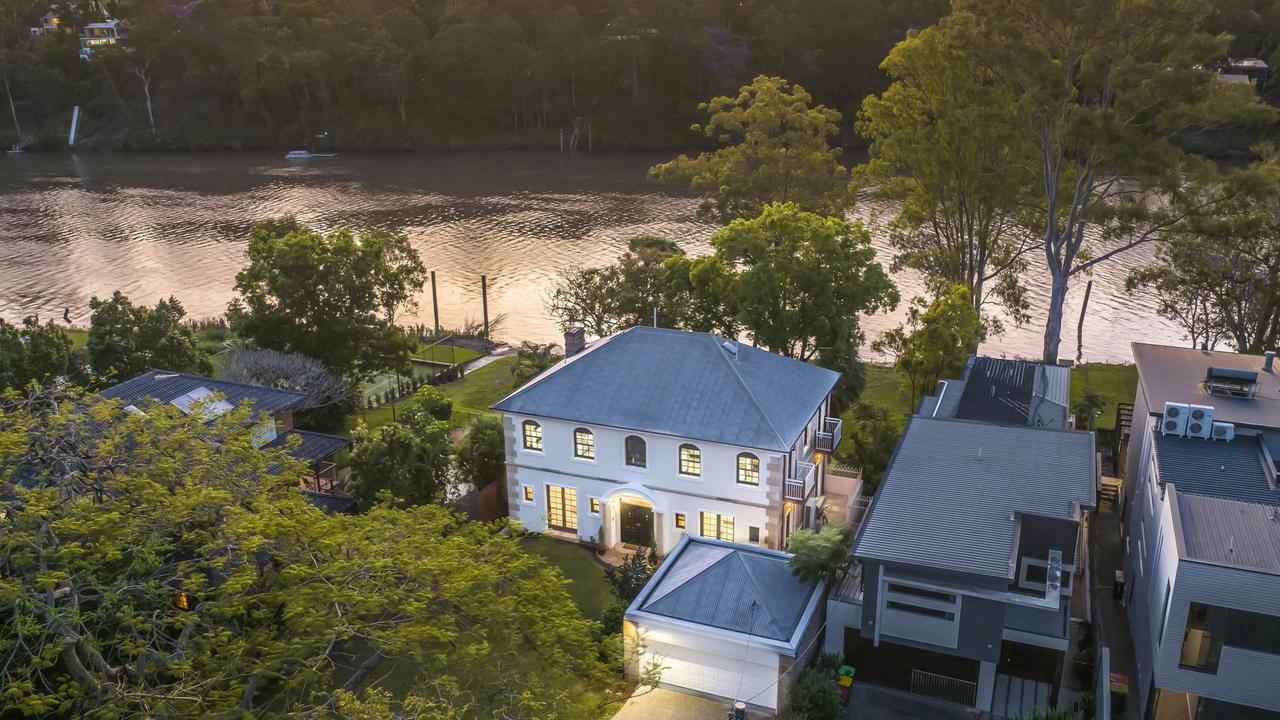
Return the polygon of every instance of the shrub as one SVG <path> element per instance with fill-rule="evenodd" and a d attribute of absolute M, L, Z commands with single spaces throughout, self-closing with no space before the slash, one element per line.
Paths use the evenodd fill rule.
<path fill-rule="evenodd" d="M 601 616 L 601 622 L 603 631 L 606 635 L 610 635 L 621 632 L 623 624 L 624 616 L 625 612 L 629 606 L 629 602 L 619 597 L 615 597 L 611 601 L 604 609 Z"/>
<path fill-rule="evenodd" d="M 637 596 L 651 577 L 654 570 L 649 558 L 649 551 L 642 549 L 630 556 L 619 567 L 609 567 L 604 570 L 607 579 L 617 596 L 629 602 Z"/>
<path fill-rule="evenodd" d="M 841 713 L 839 694 L 831 673 L 814 668 L 808 670 L 802 675 L 792 691 L 791 702 L 791 715 L 794 720 L 838 720 Z"/>

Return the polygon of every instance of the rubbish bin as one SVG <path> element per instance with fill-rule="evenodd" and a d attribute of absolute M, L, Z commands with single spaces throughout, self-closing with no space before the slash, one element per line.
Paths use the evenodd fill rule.
<path fill-rule="evenodd" d="M 1113 598 L 1119 600 L 1123 598 L 1125 590 L 1125 576 L 1123 570 L 1117 569 L 1114 574 L 1113 589 Z"/>

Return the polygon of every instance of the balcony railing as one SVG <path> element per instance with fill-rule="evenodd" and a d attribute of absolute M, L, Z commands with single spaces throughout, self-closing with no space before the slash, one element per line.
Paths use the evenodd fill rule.
<path fill-rule="evenodd" d="M 784 495 L 785 499 L 798 502 L 804 502 L 815 490 L 815 472 L 816 464 L 801 461 L 796 463 L 797 467 L 792 477 L 786 479 L 784 485 Z"/>
<path fill-rule="evenodd" d="M 826 417 L 821 426 L 815 434 L 815 446 L 818 451 L 830 453 L 835 451 L 842 439 L 842 419 L 835 417 Z"/>

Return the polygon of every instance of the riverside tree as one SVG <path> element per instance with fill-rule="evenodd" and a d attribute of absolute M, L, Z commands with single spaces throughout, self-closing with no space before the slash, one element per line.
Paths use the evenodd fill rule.
<path fill-rule="evenodd" d="M 876 259 L 868 231 L 859 223 L 813 214 L 791 203 L 771 203 L 754 219 L 734 221 L 711 237 L 714 255 L 709 261 L 687 264 L 692 272 L 683 279 L 693 297 L 689 306 L 706 305 L 712 316 L 702 322 L 717 325 L 726 314 L 751 337 L 752 343 L 783 356 L 816 363 L 843 373 L 844 396 L 855 396 L 861 387 L 849 386 L 862 376 L 858 371 L 858 352 L 864 340 L 859 316 L 895 308 L 899 297 L 896 288 Z M 718 296 L 720 307 L 708 304 L 707 299 Z"/>
<path fill-rule="evenodd" d="M 117 290 L 108 300 L 91 299 L 90 306 L 93 310 L 87 342 L 88 359 L 95 375 L 106 382 L 126 380 L 152 369 L 158 369 L 207 375 L 213 371 L 207 355 L 198 347 L 194 331 L 183 321 L 186 314 L 180 302 L 174 297 L 159 301 L 154 308 L 134 304 Z"/>
<path fill-rule="evenodd" d="M 971 351 L 977 347 L 981 334 L 981 321 L 967 286 L 955 284 L 931 302 L 919 297 L 913 301 L 905 324 L 887 332 L 872 344 L 873 349 L 890 355 L 895 358 L 894 366 L 902 377 L 903 387 L 910 399 L 909 407 L 914 408 L 921 397 L 932 390 L 943 377 L 959 377 Z"/>
<path fill-rule="evenodd" d="M 627 249 L 614 264 L 599 268 L 572 269 L 561 274 L 547 298 L 547 308 L 562 329 L 581 325 L 591 336 L 604 337 L 631 326 L 651 324 L 656 317 L 658 326 L 669 327 L 676 323 L 677 318 L 664 301 L 663 276 L 666 260 L 684 256 L 684 251 L 673 241 L 657 236 L 642 235 L 630 238 Z"/>
<path fill-rule="evenodd" d="M 1019 325 L 1029 319 L 1025 286 L 1020 277 L 1037 245 L 1035 236 L 1020 225 L 1018 191 L 1027 179 L 1018 161 L 1027 154 L 1026 141 L 1001 115 L 1012 103 L 1008 89 L 998 84 L 941 29 L 929 28 L 898 43 L 881 66 L 894 81 L 884 93 L 864 99 L 856 130 L 871 142 L 869 161 L 858 168 L 857 177 L 877 196 L 900 202 L 891 227 L 891 239 L 898 253 L 893 265 L 918 271 L 935 293 L 945 293 L 956 282 L 968 288 L 975 310 L 996 306 Z M 988 312 L 983 319 L 992 333 L 1002 329 L 998 317 Z"/>
<path fill-rule="evenodd" d="M 252 231 L 248 247 L 249 265 L 236 275 L 237 298 L 229 305 L 227 316 L 237 333 L 254 341 L 259 347 L 300 354 L 321 360 L 326 366 L 348 380 L 358 380 L 380 372 L 392 370 L 408 371 L 410 353 L 416 348 L 417 339 L 396 324 L 398 314 L 415 306 L 415 296 L 423 287 L 427 273 L 418 254 L 403 236 L 382 232 L 364 232 L 359 237 L 344 229 L 325 234 L 311 230 L 289 219 L 259 223 Z"/>
<path fill-rule="evenodd" d="M 1171 235 L 1159 248 L 1155 263 L 1132 271 L 1126 285 L 1132 291 L 1142 286 L 1150 291 L 1159 313 L 1180 325 L 1194 346 L 1213 345 L 1225 339 L 1240 352 L 1259 354 L 1280 344 L 1280 290 L 1275 279 L 1280 278 L 1280 169 L 1274 159 L 1231 177 L 1218 191 L 1224 199 L 1217 214 L 1187 223 L 1180 232 Z"/>
<path fill-rule="evenodd" d="M 1009 150 L 1011 166 L 1025 168 L 1029 174 L 1016 201 L 1029 212 L 1027 224 L 1040 238 L 1038 245 L 1046 264 L 1048 304 L 1042 357 L 1050 363 L 1058 360 L 1065 299 L 1072 279 L 1120 253 L 1168 233 L 1189 217 L 1213 212 L 1202 186 L 1216 173 L 1210 161 L 1185 151 L 1178 142 L 1186 133 L 1211 128 L 1269 121 L 1273 116 L 1249 88 L 1217 82 L 1205 63 L 1224 54 L 1224 40 L 1204 31 L 1210 6 L 1202 0 L 1139 1 L 1111 0 L 1065 3 L 1054 0 L 955 0 L 951 14 L 936 26 L 946 44 L 971 60 L 978 77 L 1002 104 L 982 128 L 983 140 Z M 948 94 L 945 105 L 989 103 L 992 93 L 973 94 L 971 83 L 936 88 L 933 92 Z M 936 66 L 918 66 L 911 73 L 937 72 Z M 907 56 L 911 63 L 927 63 L 928 55 Z M 1017 141 L 1001 145 L 1009 132 Z"/>
<path fill-rule="evenodd" d="M 840 149 L 830 143 L 839 130 L 841 114 L 833 109 L 813 104 L 811 95 L 803 88 L 782 78 L 760 75 L 733 97 L 720 96 L 698 106 L 709 116 L 707 122 L 692 128 L 725 147 L 691 158 L 685 155 L 651 168 L 649 177 L 663 184 L 690 187 L 704 196 L 698 216 L 723 223 L 757 216 L 764 205 L 773 202 L 791 202 L 804 211 L 841 217 L 853 202 L 847 170 L 839 161 Z"/>
<path fill-rule="evenodd" d="M 584 717 L 582 689 L 608 686 L 590 623 L 577 610 L 558 571 L 523 551 L 501 524 L 473 523 L 433 505 L 400 510 L 382 504 L 363 515 L 327 515 L 308 504 L 296 488 L 305 468 L 284 451 L 255 448 L 247 406 L 210 419 L 164 406 L 129 414 L 117 403 L 84 397 L 58 397 L 45 393 L 0 400 L 0 629 L 0 707 L 5 715 L 86 717 L 323 716 L 348 691 L 430 698 L 439 718 Z M 383 670 L 396 666 L 394 686 Z"/>
<path fill-rule="evenodd" d="M 0 391 L 8 388 L 21 389 L 34 382 L 46 386 L 63 379 L 79 384 L 87 382 L 84 354 L 75 350 L 72 342 L 65 331 L 50 320 L 41 325 L 35 317 L 28 317 L 18 326 L 7 324 L 0 325 Z"/>

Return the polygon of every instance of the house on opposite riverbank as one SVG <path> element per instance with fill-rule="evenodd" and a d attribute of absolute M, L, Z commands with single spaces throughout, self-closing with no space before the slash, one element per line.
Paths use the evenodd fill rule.
<path fill-rule="evenodd" d="M 187 414 L 197 411 L 215 416 L 248 402 L 257 418 L 254 428 L 254 443 L 260 447 L 288 449 L 290 454 L 307 464 L 311 472 L 300 480 L 299 486 L 312 503 L 330 512 L 345 512 L 354 508 L 354 501 L 346 490 L 346 472 L 337 469 L 335 456 L 350 445 L 350 441 L 343 437 L 298 429 L 293 426 L 293 414 L 306 397 L 300 392 L 224 381 L 196 375 L 160 370 L 153 370 L 103 390 L 100 397 L 120 401 L 125 407 L 144 412 L 148 405 L 155 403 L 172 405 Z"/>
<path fill-rule="evenodd" d="M 791 532 L 818 524 L 824 503 L 842 507 L 845 498 L 833 498 L 829 457 L 841 440 L 842 422 L 829 414 L 830 398 L 838 373 L 709 334 L 637 326 L 582 348 L 571 333 L 566 339 L 566 359 L 493 406 L 505 416 L 509 513 L 531 530 L 604 546 L 654 546 L 659 556 L 670 552 L 684 534 L 773 548 L 784 547 Z"/>

